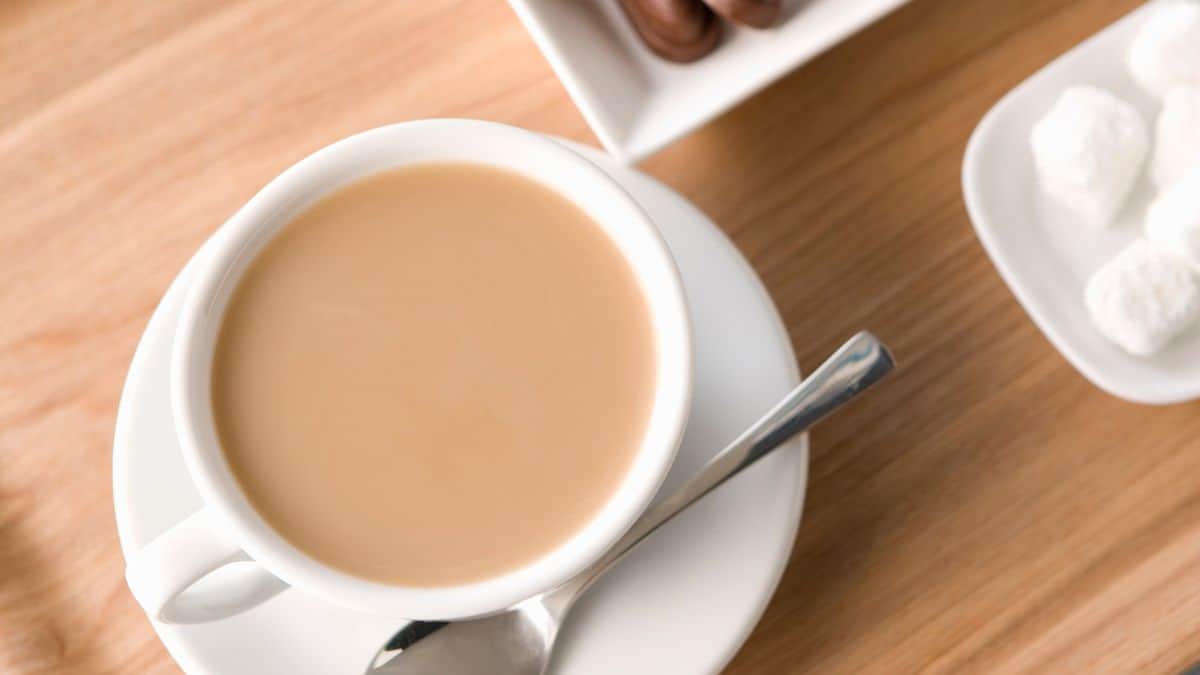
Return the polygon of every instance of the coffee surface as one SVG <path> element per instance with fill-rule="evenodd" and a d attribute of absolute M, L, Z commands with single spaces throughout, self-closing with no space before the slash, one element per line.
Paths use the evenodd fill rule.
<path fill-rule="evenodd" d="M 575 205 L 539 183 L 506 171 L 468 164 L 430 164 L 379 173 L 344 187 L 303 210 L 257 255 L 234 290 L 217 343 L 212 381 L 215 418 L 224 454 L 255 509 L 285 538 L 318 561 L 364 578 L 400 586 L 442 586 L 481 580 L 520 567 L 555 549 L 595 515 L 627 474 L 648 422 L 655 385 L 655 355 L 650 315 L 631 268 L 597 224 Z"/>

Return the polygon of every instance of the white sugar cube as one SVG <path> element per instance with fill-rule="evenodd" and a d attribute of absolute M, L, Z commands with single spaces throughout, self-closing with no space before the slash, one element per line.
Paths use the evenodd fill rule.
<path fill-rule="evenodd" d="M 1166 188 L 1193 167 L 1200 166 L 1200 86 L 1183 86 L 1170 89 L 1164 98 L 1162 110 L 1157 120 L 1155 145 L 1151 167 L 1152 178 L 1159 188 Z"/>
<path fill-rule="evenodd" d="M 1136 181 L 1149 149 L 1149 133 L 1145 122 L 1135 108 L 1110 92 L 1093 86 L 1080 85 L 1067 88 L 1045 116 L 1032 128 L 1031 146 L 1039 178 L 1046 193 L 1075 212 L 1087 223 L 1100 227 L 1110 224 L 1122 205 Z"/>
<path fill-rule="evenodd" d="M 1097 271 L 1089 282 L 1085 294 L 1086 305 L 1097 328 L 1109 339 L 1130 353 L 1143 356 L 1155 353 L 1192 324 L 1200 314 L 1200 288 L 1184 260 L 1170 252 L 1161 250 L 1142 240 L 1137 240 Z"/>
<path fill-rule="evenodd" d="M 1156 96 L 1163 96 L 1173 87 L 1183 85 L 1200 85 L 1200 0 L 1162 0 L 1154 3 L 1133 41 L 1128 57 L 1130 72 L 1141 86 Z"/>
<path fill-rule="evenodd" d="M 1197 165 L 1160 195 L 1148 208 L 1145 227 L 1147 237 L 1158 246 L 1181 255 L 1200 273 L 1200 165 Z"/>

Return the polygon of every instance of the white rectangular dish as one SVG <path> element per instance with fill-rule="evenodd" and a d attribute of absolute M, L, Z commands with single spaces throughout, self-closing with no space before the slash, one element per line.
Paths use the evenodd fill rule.
<path fill-rule="evenodd" d="M 1087 84 L 1106 89 L 1132 104 L 1151 127 L 1161 106 L 1134 82 L 1126 66 L 1127 51 L 1149 8 L 1142 7 L 1067 53 L 1009 92 L 981 121 L 968 143 L 963 166 L 963 188 L 967 210 L 981 242 L 1011 290 L 1047 338 L 1085 376 L 1103 390 L 1130 401 L 1153 404 L 1175 403 L 1200 397 L 1200 329 L 1192 328 L 1153 357 L 1134 357 L 1106 339 L 1093 324 L 1084 303 L 1084 290 L 1092 273 L 1142 234 L 1145 211 L 1154 191 L 1144 170 L 1113 226 L 1102 230 L 1088 228 L 1075 216 L 1050 203 L 1039 187 L 1030 148 L 1030 131 L 1068 85 Z"/>
<path fill-rule="evenodd" d="M 907 1 L 903 0 L 792 0 L 785 2 L 784 16 L 777 27 L 765 31 L 727 26 L 718 50 L 694 63 L 680 65 L 658 58 L 643 45 L 616 0 L 508 0 L 608 153 L 626 163 L 636 162 L 725 111 L 803 63 Z"/>

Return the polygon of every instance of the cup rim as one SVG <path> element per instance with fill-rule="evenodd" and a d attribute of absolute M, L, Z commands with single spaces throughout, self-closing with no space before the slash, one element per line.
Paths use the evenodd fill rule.
<path fill-rule="evenodd" d="M 435 119 L 400 123 L 371 129 L 332 143 L 287 168 L 258 192 L 218 230 L 184 298 L 171 358 L 171 405 L 186 466 L 203 499 L 241 547 L 254 560 L 287 583 L 346 607 L 397 618 L 435 620 L 480 616 L 499 611 L 563 583 L 586 568 L 612 546 L 647 507 L 667 474 L 682 440 L 692 398 L 692 338 L 687 306 L 679 271 L 661 233 L 629 193 L 596 165 L 572 150 L 540 134 L 497 123 L 463 119 Z M 241 490 L 217 441 L 210 397 L 212 350 L 228 294 L 240 277 L 237 266 L 243 265 L 299 211 L 340 186 L 387 168 L 433 161 L 454 161 L 460 155 L 466 161 L 510 168 L 530 177 L 579 182 L 572 189 L 622 217 L 622 225 L 601 218 L 578 202 L 615 242 L 634 271 L 651 308 L 657 355 L 657 386 L 648 428 L 632 465 L 617 490 L 585 525 L 543 557 L 504 574 L 465 584 L 437 587 L 408 587 L 372 581 L 326 565 L 290 543 L 266 523 Z M 476 161 L 467 157 L 485 147 L 503 148 L 509 155 Z M 549 185 L 567 198 L 561 185 Z"/>

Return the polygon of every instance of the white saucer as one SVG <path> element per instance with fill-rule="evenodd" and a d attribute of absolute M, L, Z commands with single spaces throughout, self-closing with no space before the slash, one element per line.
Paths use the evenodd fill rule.
<path fill-rule="evenodd" d="M 717 673 L 728 663 L 756 623 L 773 592 L 790 553 L 801 512 L 807 475 L 807 439 L 802 439 L 768 457 L 708 497 L 633 552 L 580 602 L 562 634 L 554 670 L 555 675 L 670 674 Z M 662 228 L 682 270 L 695 324 L 696 395 L 684 443 L 664 489 L 676 486 L 798 382 L 799 375 L 789 339 L 769 296 L 738 251 L 702 213 L 669 188 L 589 148 L 574 146 L 615 177 L 638 199 Z M 360 675 L 376 648 L 399 627 L 394 621 L 347 611 L 291 589 L 260 607 L 232 619 L 195 626 L 153 625 L 169 652 L 189 675 Z M 120 404 L 114 446 L 114 497 L 120 542 L 124 551 L 136 550 L 201 506 L 177 450 L 167 397 L 170 342 L 190 268 L 183 269 L 156 310 L 134 356 Z"/>
<path fill-rule="evenodd" d="M 1154 192 L 1144 170 L 1113 227 L 1099 231 L 1080 224 L 1075 217 L 1050 203 L 1039 188 L 1029 147 L 1030 130 L 1068 85 L 1089 84 L 1105 88 L 1134 105 L 1152 130 L 1161 105 L 1134 82 L 1125 63 L 1130 44 L 1155 2 L 1141 7 L 1052 62 L 1011 91 L 986 114 L 969 141 L 962 166 L 965 204 L 980 240 L 1013 293 L 1049 340 L 1082 374 L 1106 392 L 1131 401 L 1152 404 L 1176 403 L 1200 397 L 1200 329 L 1192 329 L 1152 357 L 1134 357 L 1104 338 L 1093 325 L 1084 303 L 1084 290 L 1091 274 L 1142 233 L 1144 214 Z"/>

